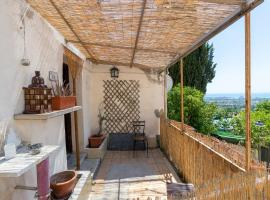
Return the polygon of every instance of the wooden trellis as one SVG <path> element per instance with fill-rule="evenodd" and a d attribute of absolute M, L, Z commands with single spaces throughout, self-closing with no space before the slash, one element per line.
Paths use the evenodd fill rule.
<path fill-rule="evenodd" d="M 140 88 L 139 81 L 131 80 L 104 80 L 104 98 L 105 120 L 105 126 L 104 128 L 106 133 L 128 133 L 132 131 L 132 121 L 139 120 L 140 118 Z"/>

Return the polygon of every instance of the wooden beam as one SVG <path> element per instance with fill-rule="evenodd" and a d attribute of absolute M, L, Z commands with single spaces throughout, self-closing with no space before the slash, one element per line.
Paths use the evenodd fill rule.
<path fill-rule="evenodd" d="M 246 140 L 246 171 L 249 171 L 251 167 L 251 123 L 250 119 L 251 105 L 251 44 L 250 19 L 250 13 L 245 14 L 245 120 Z"/>
<path fill-rule="evenodd" d="M 181 57 L 185 57 L 186 56 L 195 50 L 203 44 L 208 41 L 216 35 L 221 32 L 242 17 L 247 13 L 248 13 L 262 3 L 263 3 L 263 0 L 255 0 L 255 1 L 247 5 L 242 9 L 234 14 L 229 20 L 226 20 L 218 26 L 208 33 L 201 38 L 190 47 L 187 49 L 182 52 L 184 52 L 182 55 L 178 53 L 178 55 L 170 62 L 166 68 L 169 68 L 181 59 Z"/>
<path fill-rule="evenodd" d="M 82 42 L 80 38 L 76 32 L 75 32 L 73 27 L 72 26 L 67 20 L 59 9 L 56 5 L 53 0 L 49 0 L 52 5 L 60 16 L 63 21 L 64 21 L 71 31 L 75 36 L 79 42 Z M 92 59 L 95 60 L 95 59 L 92 53 L 82 44 L 83 47 Z"/>
<path fill-rule="evenodd" d="M 167 118 L 167 70 L 165 70 L 164 73 L 164 114 L 166 120 Z"/>
<path fill-rule="evenodd" d="M 143 0 L 143 3 L 141 13 L 138 27 L 137 32 L 135 43 L 134 49 L 132 55 L 131 61 L 130 63 L 130 67 L 134 66 L 133 65 L 133 63 L 137 47 L 139 37 L 142 23 L 145 9 L 146 5 L 146 0 Z"/>
<path fill-rule="evenodd" d="M 244 1 L 242 0 L 236 0 L 238 1 L 234 0 L 221 0 L 223 1 L 219 0 L 200 0 L 200 1 L 208 3 L 222 4 L 227 5 L 234 5 L 238 4 L 239 5 L 243 4 Z"/>
<path fill-rule="evenodd" d="M 114 61 L 99 60 L 95 60 L 96 62 L 94 63 L 99 64 L 111 65 L 126 66 L 130 66 L 130 63 L 126 63 Z M 141 64 L 135 63 L 133 63 L 133 66 L 139 68 L 143 70 L 149 71 L 150 72 L 153 67 Z M 159 71 L 162 69 L 160 68 L 154 68 Z M 86 58 L 91 61 L 93 60 L 90 58 Z"/>
<path fill-rule="evenodd" d="M 134 50 L 134 47 L 123 46 L 119 46 L 115 45 L 105 44 L 89 42 L 82 42 L 82 43 L 78 41 L 68 40 L 66 41 L 72 43 L 76 44 L 77 43 L 85 45 L 89 45 L 105 47 L 114 48 L 123 49 Z M 175 52 L 163 50 L 152 49 L 144 48 L 137 48 L 137 50 L 139 50 L 149 52 L 154 52 L 168 54 L 174 55 L 177 53 Z"/>
<path fill-rule="evenodd" d="M 79 170 L 80 170 L 80 152 L 79 141 L 78 124 L 78 120 L 77 111 L 74 112 L 74 117 L 75 139 L 76 156 L 76 169 Z M 73 95 L 76 96 L 76 78 L 74 78 L 72 79 L 73 83 Z M 76 103 L 77 105 L 77 102 Z"/>
<path fill-rule="evenodd" d="M 179 69 L 180 75 L 180 86 L 181 84 L 180 88 L 181 98 L 180 96 L 181 100 L 181 130 L 184 131 L 184 79 L 183 64 L 183 58 L 181 58 L 180 63 L 180 71 Z"/>

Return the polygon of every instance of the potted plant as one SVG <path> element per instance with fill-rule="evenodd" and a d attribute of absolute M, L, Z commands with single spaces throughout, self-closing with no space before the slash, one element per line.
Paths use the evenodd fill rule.
<path fill-rule="evenodd" d="M 72 96 L 72 92 L 71 92 L 69 84 L 62 84 L 58 81 L 56 81 L 54 85 L 52 84 L 53 97 L 52 98 L 52 110 L 60 110 L 68 108 L 73 107 L 76 105 L 76 96 Z"/>
<path fill-rule="evenodd" d="M 92 148 L 96 148 L 100 146 L 105 138 L 106 137 L 104 133 L 103 135 L 103 121 L 105 120 L 105 116 L 103 115 L 102 110 L 101 108 L 103 104 L 101 103 L 98 110 L 99 114 L 98 113 L 99 123 L 99 130 L 97 134 L 90 136 L 88 140 L 89 140 L 89 147 Z"/>

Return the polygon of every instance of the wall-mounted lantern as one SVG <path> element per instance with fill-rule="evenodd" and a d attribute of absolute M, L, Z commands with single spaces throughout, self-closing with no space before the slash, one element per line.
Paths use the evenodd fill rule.
<path fill-rule="evenodd" d="M 118 78 L 119 76 L 119 69 L 114 66 L 112 66 L 114 67 L 110 69 L 111 77 L 112 78 Z"/>

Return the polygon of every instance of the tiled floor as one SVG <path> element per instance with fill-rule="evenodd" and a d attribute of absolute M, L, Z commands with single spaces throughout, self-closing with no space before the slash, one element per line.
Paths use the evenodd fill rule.
<path fill-rule="evenodd" d="M 90 200 L 163 200 L 167 199 L 167 193 L 166 182 L 180 182 L 178 177 L 167 160 L 158 148 L 153 150 L 149 150 L 149 157 L 147 158 L 144 151 L 137 151 L 135 157 L 133 157 L 133 151 L 109 151 L 107 152 L 98 172 L 97 176 L 92 186 L 92 190 L 88 198 Z"/>

